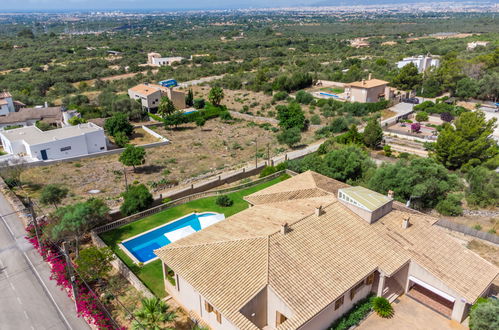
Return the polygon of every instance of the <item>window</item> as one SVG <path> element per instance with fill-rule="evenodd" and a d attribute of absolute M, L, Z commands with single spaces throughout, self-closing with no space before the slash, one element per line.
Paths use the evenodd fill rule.
<path fill-rule="evenodd" d="M 214 312 L 216 316 L 217 322 L 221 324 L 222 322 L 222 320 L 220 312 L 216 311 L 214 311 Z"/>
<path fill-rule="evenodd" d="M 280 325 L 287 320 L 287 317 L 281 313 L 277 311 L 276 312 L 276 326 L 279 326 Z"/>
<path fill-rule="evenodd" d="M 71 146 L 67 146 L 67 147 L 60 148 L 60 150 L 61 152 L 71 150 Z"/>
<path fill-rule="evenodd" d="M 367 285 L 371 285 L 374 281 L 374 273 L 370 274 L 366 279 L 365 284 Z"/>
<path fill-rule="evenodd" d="M 344 300 L 344 296 L 341 296 L 341 297 L 337 299 L 335 303 L 335 307 L 334 309 L 336 310 L 340 308 L 343 304 Z"/>
<path fill-rule="evenodd" d="M 358 284 L 353 288 L 351 289 L 350 294 L 350 299 L 353 300 L 357 292 L 363 287 L 364 283 L 365 282 L 362 282 Z"/>
<path fill-rule="evenodd" d="M 209 313 L 213 311 L 213 306 L 206 301 L 205 302 L 205 310 Z"/>

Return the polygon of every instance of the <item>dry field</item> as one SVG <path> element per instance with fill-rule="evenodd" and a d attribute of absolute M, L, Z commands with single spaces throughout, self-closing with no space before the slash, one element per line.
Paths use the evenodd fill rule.
<path fill-rule="evenodd" d="M 176 130 L 167 130 L 162 127 L 155 128 L 156 131 L 169 139 L 171 144 L 163 146 L 147 149 L 146 163 L 134 172 L 130 167 L 126 169 L 128 183 L 145 183 L 156 182 L 162 179 L 175 180 L 179 182 L 208 173 L 220 173 L 247 163 L 255 158 L 255 139 L 258 138 L 258 156 L 262 158 L 266 157 L 268 144 L 271 157 L 286 150 L 286 147 L 278 144 L 274 133 L 244 121 L 238 121 L 232 124 L 223 123 L 218 119 L 208 120 L 202 129 L 194 126 L 184 126 Z M 70 190 L 70 196 L 64 200 L 65 204 L 86 200 L 91 197 L 97 197 L 105 200 L 111 208 L 120 204 L 120 194 L 125 190 L 125 181 L 122 164 L 118 161 L 119 155 L 111 155 L 77 161 L 27 169 L 22 175 L 23 182 L 31 183 L 24 188 L 37 200 L 40 189 L 43 185 L 53 183 L 62 184 Z M 101 190 L 95 195 L 88 192 L 92 190 Z M 49 212 L 51 208 L 47 206 L 45 211 Z"/>

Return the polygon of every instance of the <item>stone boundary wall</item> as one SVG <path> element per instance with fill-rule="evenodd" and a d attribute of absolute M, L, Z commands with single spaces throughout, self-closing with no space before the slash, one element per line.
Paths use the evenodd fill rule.
<path fill-rule="evenodd" d="M 436 223 L 438 226 L 462 233 L 466 235 L 475 237 L 495 244 L 499 244 L 499 236 L 497 235 L 481 231 L 468 227 L 468 226 L 443 219 L 439 219 Z"/>
<path fill-rule="evenodd" d="M 154 295 L 142 282 L 126 265 L 118 256 L 114 255 L 115 259 L 111 261 L 111 265 L 130 282 L 130 284 L 143 294 L 146 298 L 151 298 L 155 297 Z M 107 246 L 103 240 L 93 231 L 89 234 L 91 234 L 92 243 L 96 246 L 100 248 Z"/>

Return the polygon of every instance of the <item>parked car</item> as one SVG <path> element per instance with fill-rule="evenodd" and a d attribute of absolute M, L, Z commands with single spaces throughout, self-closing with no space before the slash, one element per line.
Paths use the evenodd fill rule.
<path fill-rule="evenodd" d="M 419 104 L 419 99 L 415 97 L 410 97 L 412 98 L 404 98 L 403 97 L 402 102 L 407 103 L 415 104 Z"/>

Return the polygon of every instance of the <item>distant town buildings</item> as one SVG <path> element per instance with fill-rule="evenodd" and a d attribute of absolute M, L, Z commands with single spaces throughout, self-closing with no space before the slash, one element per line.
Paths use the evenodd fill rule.
<path fill-rule="evenodd" d="M 431 67 L 439 67 L 440 63 L 440 61 L 438 57 L 429 55 L 423 56 L 425 55 L 418 55 L 420 56 L 413 57 L 409 57 L 405 58 L 397 63 L 397 68 L 401 68 L 410 63 L 412 63 L 418 68 L 418 72 L 421 73 L 427 70 Z"/>
<path fill-rule="evenodd" d="M 369 80 L 356 81 L 345 85 L 345 91 L 346 99 L 352 102 L 368 103 L 373 102 L 377 102 L 384 99 L 390 99 L 393 97 L 393 93 L 390 87 L 388 87 L 389 82 L 387 81 L 376 79 L 367 79 Z"/>
<path fill-rule="evenodd" d="M 128 90 L 129 97 L 136 100 L 140 100 L 143 107 L 147 109 L 150 112 L 155 112 L 159 105 L 160 101 L 163 96 L 167 96 L 173 103 L 177 109 L 182 109 L 186 108 L 185 97 L 185 93 L 178 91 L 173 90 L 173 88 L 164 87 L 160 85 L 152 84 L 148 83 L 144 83 L 133 87 Z"/>
<path fill-rule="evenodd" d="M 475 41 L 467 44 L 467 50 L 473 50 L 477 47 L 485 47 L 490 43 L 486 41 Z"/>
<path fill-rule="evenodd" d="M 181 57 L 161 57 L 160 53 L 150 52 L 152 53 L 148 53 L 148 61 L 147 63 L 152 66 L 170 66 L 174 63 L 182 62 L 181 61 L 185 58 Z"/>
<path fill-rule="evenodd" d="M 8 154 L 28 156 L 35 160 L 52 160 L 84 155 L 100 152 L 107 150 L 105 134 L 103 128 L 91 123 L 87 123 L 74 126 L 69 126 L 47 131 L 42 131 L 35 126 L 29 126 L 15 129 L 0 131 L 0 138 L 4 149 Z"/>

